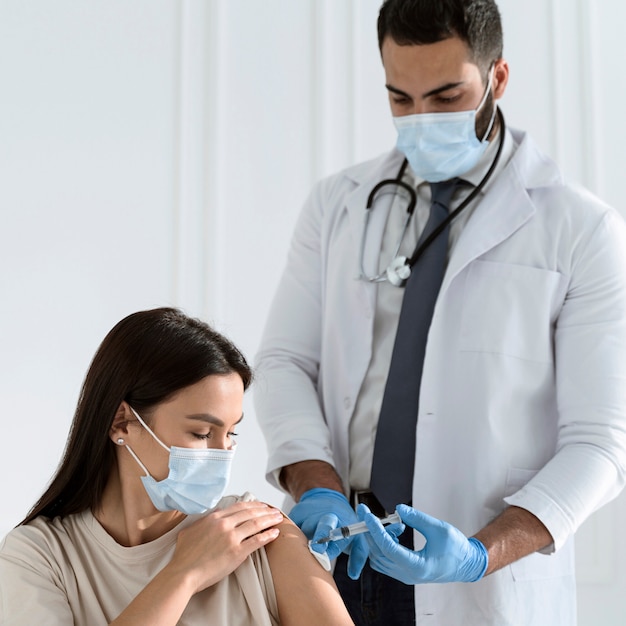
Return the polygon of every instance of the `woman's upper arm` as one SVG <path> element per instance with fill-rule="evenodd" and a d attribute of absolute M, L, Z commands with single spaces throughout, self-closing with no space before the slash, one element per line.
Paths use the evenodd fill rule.
<path fill-rule="evenodd" d="M 280 536 L 265 547 L 272 574 L 281 622 L 282 626 L 317 626 L 321 624 L 354 625 L 339 594 L 331 573 L 325 570 L 315 557 L 309 552 L 307 539 L 296 525 L 287 519 L 279 526 Z"/>
<path fill-rule="evenodd" d="M 0 548 L 0 623 L 15 626 L 29 626 L 33 624 L 60 625 L 72 623 L 74 619 L 65 592 L 55 582 L 53 572 L 46 567 L 45 558 L 38 562 L 35 555 L 32 560 L 28 561 L 28 553 L 22 554 L 13 549 L 13 542 L 4 542 Z"/>

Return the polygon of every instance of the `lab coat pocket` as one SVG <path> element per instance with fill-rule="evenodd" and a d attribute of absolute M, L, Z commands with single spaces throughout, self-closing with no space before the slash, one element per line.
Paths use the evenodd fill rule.
<path fill-rule="evenodd" d="M 554 322 L 561 307 L 564 291 L 564 278 L 559 272 L 527 266 L 480 260 L 476 260 L 469 265 L 464 295 L 459 349 L 463 352 L 480 352 L 500 354 L 538 362 L 549 363 L 553 362 L 553 340 Z"/>
<path fill-rule="evenodd" d="M 526 581 L 554 579 L 565 576 L 572 576 L 575 570 L 574 549 L 574 543 L 571 537 L 558 551 L 547 554 L 537 552 L 518 560 L 510 565 L 512 576 L 515 581 Z M 505 490 L 505 497 L 513 494 L 530 481 L 538 471 L 520 468 L 509 468 Z"/>

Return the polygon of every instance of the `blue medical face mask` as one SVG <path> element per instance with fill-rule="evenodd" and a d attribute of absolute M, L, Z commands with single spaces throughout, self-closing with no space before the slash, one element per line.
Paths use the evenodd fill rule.
<path fill-rule="evenodd" d="M 214 507 L 222 497 L 229 479 L 232 459 L 235 451 L 235 445 L 229 450 L 202 448 L 192 448 L 168 447 L 161 441 L 136 412 L 131 407 L 131 410 L 140 423 L 163 448 L 169 452 L 169 474 L 164 480 L 156 481 L 129 446 L 125 446 L 146 474 L 141 480 L 154 506 L 160 511 L 177 510 L 189 515 L 203 513 Z"/>
<path fill-rule="evenodd" d="M 487 138 L 492 130 L 495 119 L 496 107 L 494 102 L 494 108 L 488 128 L 483 138 L 479 140 L 476 135 L 476 115 L 484 105 L 490 92 L 493 73 L 492 67 L 483 99 L 475 110 L 445 113 L 417 114 L 392 118 L 398 134 L 397 147 L 406 157 L 411 168 L 417 176 L 429 182 L 438 182 L 448 180 L 466 173 L 476 165 L 488 146 Z"/>

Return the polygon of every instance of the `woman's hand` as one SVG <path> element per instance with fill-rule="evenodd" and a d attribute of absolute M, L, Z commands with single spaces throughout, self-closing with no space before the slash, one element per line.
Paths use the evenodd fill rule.
<path fill-rule="evenodd" d="M 279 510 L 258 501 L 240 502 L 223 509 L 212 512 L 179 533 L 174 555 L 171 561 L 166 567 L 173 575 L 180 575 L 190 583 L 192 595 L 216 583 L 236 569 L 250 554 L 278 537 L 279 531 L 275 526 L 283 521 L 283 515 Z"/>
<path fill-rule="evenodd" d="M 274 527 L 285 520 L 282 513 L 276 509 L 257 501 L 237 503 L 220 510 L 215 510 L 179 532 L 173 558 L 136 597 L 130 604 L 112 623 L 116 626 L 170 626 L 177 623 L 192 596 L 198 592 L 216 583 L 231 573 L 255 550 L 270 543 L 279 536 L 279 529 Z"/>

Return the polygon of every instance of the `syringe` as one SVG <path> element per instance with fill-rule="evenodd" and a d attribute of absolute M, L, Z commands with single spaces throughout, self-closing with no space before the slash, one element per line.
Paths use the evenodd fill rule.
<path fill-rule="evenodd" d="M 369 531 L 365 522 L 358 522 L 347 526 L 336 528 L 330 531 L 329 535 L 315 541 L 315 543 L 325 543 L 342 539 Z M 383 525 L 402 522 L 398 513 L 394 513 L 386 517 L 379 520 Z"/>

